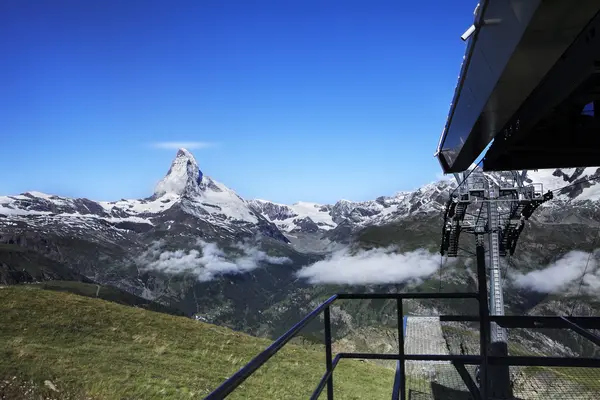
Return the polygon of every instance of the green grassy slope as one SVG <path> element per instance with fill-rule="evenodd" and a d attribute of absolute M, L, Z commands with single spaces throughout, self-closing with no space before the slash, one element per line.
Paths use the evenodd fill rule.
<path fill-rule="evenodd" d="M 165 399 L 202 398 L 267 346 L 271 341 L 256 338 L 224 328 L 170 315 L 162 314 L 68 293 L 44 290 L 37 285 L 0 287 L 0 397 L 19 399 L 47 398 L 98 399 Z M 289 344 L 242 385 L 230 398 L 237 399 L 306 399 L 314 388 L 324 370 L 324 352 Z M 336 399 L 370 399 L 389 398 L 393 381 L 393 371 L 372 364 L 343 360 L 335 371 Z"/>

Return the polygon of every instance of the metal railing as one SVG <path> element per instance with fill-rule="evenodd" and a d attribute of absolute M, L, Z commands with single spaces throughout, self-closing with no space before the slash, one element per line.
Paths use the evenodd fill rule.
<path fill-rule="evenodd" d="M 481 293 L 464 292 L 466 293 L 380 293 L 358 294 L 335 294 L 320 305 L 206 397 L 207 400 L 223 399 L 228 395 L 265 363 L 312 321 L 323 312 L 326 358 L 326 370 L 310 398 L 316 400 L 327 386 L 327 400 L 333 400 L 333 372 L 342 359 L 398 360 L 392 392 L 392 400 L 406 399 L 405 361 L 447 361 L 453 364 L 474 399 L 479 400 L 488 398 L 486 372 L 488 366 L 560 366 L 600 368 L 600 358 L 525 356 L 496 356 L 488 355 L 489 343 L 489 330 L 484 325 L 494 322 L 505 328 L 568 328 L 600 346 L 600 337 L 587 330 L 600 328 L 600 317 L 545 317 L 523 316 L 489 316 L 487 309 L 487 300 L 479 310 L 479 316 L 454 315 L 441 315 L 439 321 L 450 321 L 463 322 L 472 321 L 480 323 L 480 335 L 481 353 L 475 355 L 404 354 L 403 308 L 402 299 L 475 299 L 481 301 Z M 335 301 L 345 299 L 397 299 L 398 354 L 361 353 L 340 353 L 332 358 L 332 344 L 330 307 Z M 464 365 L 479 365 L 481 379 L 477 386 L 466 370 Z"/>

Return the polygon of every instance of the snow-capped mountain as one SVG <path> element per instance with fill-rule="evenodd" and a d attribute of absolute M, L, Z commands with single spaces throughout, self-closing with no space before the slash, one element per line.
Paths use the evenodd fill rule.
<path fill-rule="evenodd" d="M 298 245 L 297 235 L 319 233 L 329 239 L 346 242 L 349 236 L 364 227 L 388 224 L 411 216 L 442 212 L 449 192 L 457 186 L 455 180 L 442 180 L 425 185 L 414 191 L 400 192 L 392 196 L 381 196 L 374 200 L 358 202 L 346 200 L 341 200 L 332 205 L 304 202 L 288 205 L 271 202 L 267 200 L 249 200 L 252 207 L 273 223 L 291 239 L 294 244 Z M 600 207 L 596 202 L 600 197 L 600 168 L 578 168 L 576 169 L 562 169 L 527 171 L 524 180 L 524 184 L 532 184 L 539 190 L 546 192 L 550 190 L 555 191 L 555 200 L 542 206 L 547 210 L 568 205 L 572 207 L 590 207 L 590 203 L 594 204 L 593 208 Z M 509 172 L 485 172 L 482 176 L 500 186 L 515 185 L 514 173 Z M 311 246 L 316 246 L 317 242 L 311 241 Z M 322 250 L 321 242 L 317 249 Z"/>
<path fill-rule="evenodd" d="M 144 231 L 161 226 L 169 231 L 175 223 L 194 218 L 183 225 L 209 229 L 201 229 L 200 236 L 216 236 L 245 234 L 250 235 L 258 233 L 284 241 L 288 241 L 274 224 L 268 221 L 232 190 L 202 173 L 193 155 L 185 149 L 180 148 L 167 174 L 157 185 L 153 195 L 145 199 L 122 200 L 110 202 L 98 202 L 86 199 L 74 199 L 37 192 L 30 192 L 13 196 L 0 196 L 0 227 L 10 225 L 51 230 L 70 234 L 91 229 L 103 233 L 112 240 L 122 239 L 130 231 Z"/>
<path fill-rule="evenodd" d="M 292 205 L 279 204 L 265 200 L 245 200 L 225 185 L 203 174 L 194 156 L 187 150 L 180 148 L 165 177 L 156 186 L 154 193 L 149 198 L 101 202 L 84 199 L 75 199 L 36 192 L 31 192 L 10 196 L 0 196 L 0 227 L 4 226 L 12 229 L 31 230 L 69 234 L 86 234 L 91 228 L 106 240 L 122 240 L 130 233 L 160 229 L 171 230 L 178 225 L 180 231 L 193 232 L 202 237 L 249 236 L 259 233 L 286 242 L 297 234 L 326 234 L 336 230 L 351 233 L 369 225 L 380 225 L 400 220 L 405 217 L 442 211 L 450 189 L 457 186 L 453 180 L 442 180 L 431 183 L 413 191 L 400 192 L 392 196 L 382 196 L 373 200 L 359 202 L 341 200 L 332 205 L 307 202 L 299 202 Z M 600 169 L 596 168 L 576 168 L 578 169 L 528 171 L 525 182 L 540 184 L 544 191 L 557 189 L 572 184 L 556 194 L 556 200 L 546 206 L 592 202 L 600 198 Z M 512 179 L 512 173 L 485 173 L 488 179 L 502 184 Z"/>
<path fill-rule="evenodd" d="M 298 231 L 309 232 L 315 232 L 319 230 L 329 230 L 334 228 L 338 225 L 333 221 L 333 217 L 331 213 L 331 206 L 307 202 L 298 202 L 292 205 L 287 205 L 270 202 L 271 201 L 256 199 L 248 202 L 267 219 L 277 225 L 280 230 L 287 232 L 294 232 Z"/>
<path fill-rule="evenodd" d="M 451 181 L 439 181 L 410 192 L 400 192 L 392 196 L 382 196 L 374 200 L 358 202 L 346 200 L 341 200 L 332 205 L 327 205 L 305 202 L 299 202 L 292 205 L 279 204 L 264 200 L 252 200 L 248 202 L 266 218 L 273 223 L 281 230 L 289 233 L 327 231 L 334 229 L 343 223 L 351 225 L 356 229 L 369 225 L 387 223 L 413 214 L 441 211 L 450 188 L 456 185 Z"/>
<path fill-rule="evenodd" d="M 596 201 L 600 199 L 600 168 L 594 167 L 586 168 L 560 169 L 552 169 L 529 171 L 527 173 L 527 183 L 540 184 L 543 186 L 543 191 L 562 189 L 555 194 L 558 200 L 569 202 L 576 202 Z"/>
<path fill-rule="evenodd" d="M 166 176 L 157 184 L 153 198 L 154 201 L 164 202 L 181 201 L 186 211 L 199 217 L 206 219 L 212 223 L 222 225 L 234 223 L 238 225 L 245 223 L 258 224 L 261 216 L 254 212 L 246 201 L 225 185 L 210 178 L 202 173 L 193 155 L 185 149 L 180 149 Z"/>

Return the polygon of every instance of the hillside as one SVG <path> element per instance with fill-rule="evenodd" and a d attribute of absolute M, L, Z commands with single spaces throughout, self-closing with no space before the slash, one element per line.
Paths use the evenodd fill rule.
<path fill-rule="evenodd" d="M 270 342 L 227 329 L 181 317 L 157 313 L 67 293 L 44 290 L 35 285 L 20 286 L 0 286 L 0 398 L 9 399 L 81 399 L 163 399 L 202 398 L 219 384 L 267 346 Z M 316 385 L 324 368 L 324 352 L 295 345 L 289 345 L 230 397 L 241 399 L 262 399 L 266 398 L 289 399 L 306 398 Z M 342 361 L 336 371 L 336 398 L 349 399 L 367 398 L 371 399 L 388 398 L 393 383 L 393 371 L 368 363 Z"/>
<path fill-rule="evenodd" d="M 90 282 L 92 281 L 79 274 L 61 263 L 46 257 L 34 251 L 19 246 L 14 244 L 0 244 L 0 284 L 11 284 L 50 280 L 64 280 Z"/>

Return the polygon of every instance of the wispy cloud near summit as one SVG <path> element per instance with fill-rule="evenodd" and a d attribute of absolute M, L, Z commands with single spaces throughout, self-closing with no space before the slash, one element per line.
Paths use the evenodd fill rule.
<path fill-rule="evenodd" d="M 159 149 L 178 150 L 176 149 L 184 148 L 190 150 L 207 148 L 215 146 L 215 143 L 194 141 L 190 142 L 180 141 L 174 141 L 172 142 L 155 142 L 150 144 L 151 147 Z"/>

